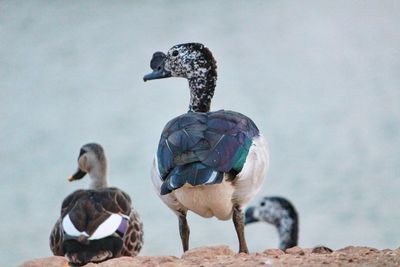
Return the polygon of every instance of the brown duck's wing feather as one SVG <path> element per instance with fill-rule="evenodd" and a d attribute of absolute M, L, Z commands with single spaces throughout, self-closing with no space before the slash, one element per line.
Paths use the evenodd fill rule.
<path fill-rule="evenodd" d="M 132 209 L 129 218 L 129 224 L 128 229 L 123 239 L 123 245 L 121 253 L 122 256 L 136 256 L 140 251 L 143 245 L 143 225 L 139 215 L 134 209 Z"/>
<path fill-rule="evenodd" d="M 63 217 L 70 212 L 77 202 L 89 201 L 93 201 L 103 206 L 104 209 L 110 212 L 115 213 L 121 213 L 129 216 L 131 207 L 131 200 L 128 194 L 123 191 L 119 189 L 114 187 L 95 190 L 78 190 L 72 193 L 64 199 L 61 209 L 61 216 Z"/>
<path fill-rule="evenodd" d="M 84 231 L 90 235 L 94 233 L 98 226 L 102 223 L 109 217 L 111 213 L 123 214 L 129 217 L 131 210 L 131 201 L 129 196 L 121 190 L 117 188 L 104 188 L 106 189 L 92 190 L 79 190 L 75 192 L 65 200 L 67 205 L 62 209 L 62 217 L 64 217 L 67 213 L 75 226 L 80 232 Z"/>
<path fill-rule="evenodd" d="M 130 198 L 128 194 L 127 194 L 123 191 L 117 188 L 112 187 L 110 188 L 109 188 L 97 190 L 95 191 L 99 193 L 99 197 L 102 198 L 101 203 L 105 210 L 112 213 L 120 213 L 129 216 L 131 211 L 132 205 L 131 199 Z"/>
<path fill-rule="evenodd" d="M 116 252 L 115 256 L 121 255 L 134 256 L 138 254 L 143 244 L 143 236 L 142 223 L 138 214 L 133 208 L 130 197 L 124 192 L 116 188 L 106 188 L 97 190 L 78 190 L 67 196 L 63 202 L 61 209 L 61 214 L 52 231 L 50 237 L 50 246 L 54 255 L 64 256 L 67 251 L 63 251 L 64 234 L 62 226 L 62 220 L 68 214 L 72 222 L 77 230 L 82 232 L 84 231 L 91 236 L 105 220 L 109 218 L 110 214 L 122 214 L 129 217 L 127 232 L 121 237 L 123 245 L 120 251 Z M 114 238 L 119 237 L 116 234 Z"/>
<path fill-rule="evenodd" d="M 59 256 L 64 256 L 64 253 L 62 249 L 63 237 L 63 233 L 61 225 L 62 219 L 63 218 L 59 218 L 55 224 L 50 235 L 50 248 L 54 255 Z"/>
<path fill-rule="evenodd" d="M 63 201 L 61 207 L 61 215 L 57 221 L 56 222 L 50 234 L 50 248 L 54 255 L 59 256 L 64 256 L 65 253 L 62 248 L 64 237 L 64 233 L 62 227 L 62 220 L 63 218 L 80 197 L 85 194 L 85 190 L 77 190 L 71 194 L 66 197 Z"/>
<path fill-rule="evenodd" d="M 117 188 L 104 188 L 106 189 L 94 190 L 78 190 L 72 193 L 65 198 L 61 206 L 61 215 L 54 226 L 50 235 L 50 246 L 54 255 L 64 255 L 62 248 L 63 237 L 62 220 L 68 213 L 75 226 L 79 231 L 86 231 L 89 235 L 93 233 L 101 223 L 105 221 L 110 215 L 110 213 L 118 213 L 130 216 L 131 212 L 131 198 L 124 192 Z"/>

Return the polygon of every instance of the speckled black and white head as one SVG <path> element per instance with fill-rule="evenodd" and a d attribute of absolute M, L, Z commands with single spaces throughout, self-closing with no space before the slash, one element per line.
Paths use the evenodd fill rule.
<path fill-rule="evenodd" d="M 191 92 L 191 96 L 189 108 L 191 111 L 202 112 L 208 112 L 210 109 L 211 100 L 213 96 L 217 78 L 216 68 L 216 62 L 210 50 L 202 44 L 198 43 L 187 43 L 173 46 L 166 54 L 159 52 L 154 53 L 150 65 L 154 72 L 144 76 L 144 81 L 173 77 L 180 77 L 188 79 Z"/>
<path fill-rule="evenodd" d="M 264 197 L 257 204 L 246 209 L 245 216 L 245 224 L 247 225 L 254 222 L 264 221 L 268 223 L 273 224 L 277 229 L 279 234 L 280 242 L 279 248 L 283 250 L 297 245 L 298 239 L 298 215 L 296 210 L 290 201 L 284 198 L 280 197 Z"/>
<path fill-rule="evenodd" d="M 73 175 L 68 178 L 69 181 L 73 181 L 81 179 L 88 173 L 91 179 L 91 183 L 89 188 L 93 189 L 102 188 L 108 187 L 107 174 L 107 162 L 104 151 L 103 147 L 101 145 L 94 143 L 89 143 L 81 147 L 80 152 L 78 158 L 78 169 Z"/>

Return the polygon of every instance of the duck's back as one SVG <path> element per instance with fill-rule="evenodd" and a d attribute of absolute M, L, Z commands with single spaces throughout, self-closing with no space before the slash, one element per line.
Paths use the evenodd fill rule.
<path fill-rule="evenodd" d="M 94 190 L 77 190 L 65 198 L 62 204 L 60 218 L 57 222 L 51 234 L 50 241 L 50 245 L 54 254 L 64 256 L 65 254 L 76 255 L 75 257 L 89 258 L 95 256 L 98 251 L 105 250 L 110 250 L 114 257 L 121 255 L 134 256 L 140 251 L 142 244 L 142 224 L 138 215 L 132 208 L 132 204 L 129 195 L 117 188 L 106 188 Z M 89 240 L 85 242 L 80 242 L 80 236 L 86 236 Z"/>
<path fill-rule="evenodd" d="M 241 172 L 247 157 L 254 138 L 260 135 L 259 130 L 251 119 L 240 113 L 231 111 L 219 110 L 221 111 L 203 113 L 197 112 L 189 112 L 173 119 L 166 125 L 162 133 L 157 151 L 158 169 L 162 181 L 161 194 L 167 194 L 174 190 L 180 188 L 187 182 L 193 186 L 208 184 L 216 184 L 221 183 L 225 174 L 231 174 L 233 180 L 239 172 Z"/>
<path fill-rule="evenodd" d="M 61 213 L 62 218 L 69 213 L 73 213 L 73 216 L 81 218 L 85 217 L 87 220 L 80 220 L 81 222 L 86 221 L 88 224 L 76 226 L 83 230 L 87 230 L 88 232 L 92 232 L 91 227 L 94 227 L 91 222 L 100 216 L 100 218 L 105 211 L 112 213 L 120 213 L 129 216 L 132 206 L 131 200 L 128 194 L 117 188 L 112 187 L 108 188 L 105 188 L 93 190 L 77 190 L 65 198 L 62 204 Z"/>

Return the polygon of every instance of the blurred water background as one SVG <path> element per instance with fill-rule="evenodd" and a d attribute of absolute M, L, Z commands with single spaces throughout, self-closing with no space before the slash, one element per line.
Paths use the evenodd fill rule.
<path fill-rule="evenodd" d="M 142 76 L 150 71 L 149 62 L 154 51 L 166 51 L 175 44 L 192 41 L 202 42 L 211 48 L 218 63 L 218 81 L 212 109 L 229 109 L 241 112 L 252 117 L 269 141 L 271 158 L 270 170 L 260 195 L 282 195 L 292 200 L 300 214 L 300 246 L 309 247 L 322 244 L 335 249 L 350 245 L 362 245 L 380 248 L 395 248 L 399 246 L 400 158 L 400 1 L 79 1 L 2 1 L 0 5 L 0 237 L 0 266 L 15 266 L 28 259 L 50 256 L 48 235 L 59 214 L 60 205 L 65 196 L 74 190 L 88 185 L 88 179 L 71 184 L 65 179 L 75 171 L 80 146 L 91 141 L 102 143 L 108 156 L 110 181 L 130 194 L 143 219 L 145 230 L 145 245 L 141 255 L 181 255 L 177 218 L 155 195 L 149 176 L 150 163 L 162 129 L 168 120 L 186 111 L 189 99 L 187 83 L 184 79 L 170 79 L 143 83 Z M 227 244 L 237 251 L 238 245 L 232 222 L 201 218 L 192 214 L 188 218 L 191 229 L 190 247 L 218 244 Z M 277 247 L 278 238 L 274 228 L 264 223 L 245 228 L 249 247 L 252 252 Z"/>

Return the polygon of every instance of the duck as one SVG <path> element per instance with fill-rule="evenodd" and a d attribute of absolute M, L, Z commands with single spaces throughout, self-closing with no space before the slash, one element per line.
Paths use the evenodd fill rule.
<path fill-rule="evenodd" d="M 248 207 L 245 211 L 245 223 L 246 227 L 250 224 L 257 222 L 266 222 L 275 226 L 278 232 L 280 241 L 279 245 L 279 249 L 284 250 L 298 245 L 299 221 L 298 214 L 293 204 L 286 198 L 278 196 L 267 196 L 262 198 L 254 205 Z"/>
<path fill-rule="evenodd" d="M 89 189 L 83 189 L 77 190 L 66 197 L 62 202 L 60 216 L 53 228 L 50 235 L 50 248 L 55 256 L 65 256 L 72 266 L 81 266 L 90 262 L 97 263 L 113 258 L 124 256 L 136 256 L 140 251 L 143 245 L 143 225 L 138 212 L 134 209 L 130 196 L 123 191 L 115 187 L 110 187 L 107 177 L 107 160 L 102 145 L 95 143 L 89 143 L 82 146 L 78 158 L 78 170 L 67 179 L 71 182 L 82 179 L 87 173 L 90 178 Z"/>
<path fill-rule="evenodd" d="M 223 221 L 232 219 L 236 232 L 239 244 L 239 252 L 248 253 L 244 230 L 244 208 L 253 198 L 261 188 L 268 169 L 269 158 L 267 142 L 253 121 L 248 117 L 238 112 L 227 110 L 210 111 L 210 106 L 214 93 L 217 79 L 216 62 L 209 48 L 200 43 L 186 43 L 176 45 L 169 49 L 167 53 L 155 52 L 152 57 L 150 66 L 153 71 L 143 77 L 144 81 L 175 77 L 184 78 L 188 80 L 190 92 L 190 100 L 187 112 L 170 120 L 162 131 L 157 150 L 153 160 L 151 171 L 151 179 L 158 195 L 161 199 L 178 217 L 180 237 L 184 253 L 189 249 L 189 238 L 190 230 L 187 220 L 187 212 L 191 211 L 205 218 L 215 217 Z"/>

